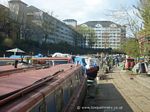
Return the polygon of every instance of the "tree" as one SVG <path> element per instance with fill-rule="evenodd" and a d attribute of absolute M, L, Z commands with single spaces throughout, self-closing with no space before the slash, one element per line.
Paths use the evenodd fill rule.
<path fill-rule="evenodd" d="M 14 43 L 12 39 L 13 38 L 8 38 L 8 37 L 4 39 L 3 44 L 3 45 L 8 47 L 12 47 Z"/>
<path fill-rule="evenodd" d="M 138 8 L 137 6 L 136 8 L 139 12 L 140 15 L 138 16 L 142 19 L 144 26 L 144 27 L 140 33 L 145 34 L 143 35 L 147 34 L 145 35 L 150 35 L 150 0 L 140 0 Z"/>
<path fill-rule="evenodd" d="M 94 45 L 96 41 L 96 35 L 95 30 L 89 27 L 82 25 L 81 25 L 77 27 L 77 31 L 83 35 L 84 38 L 85 36 L 86 40 L 86 41 L 89 47 L 92 48 L 93 44 Z"/>
<path fill-rule="evenodd" d="M 122 44 L 121 47 L 121 51 L 123 51 L 128 55 L 134 57 L 139 57 L 140 55 L 139 48 L 139 44 L 137 39 L 133 38 L 129 39 Z"/>
<path fill-rule="evenodd" d="M 9 16 L 10 12 L 8 8 L 2 5 L 0 5 L 0 44 L 2 45 L 11 47 L 13 44 L 14 39 L 14 35 L 17 31 L 17 29 L 15 21 L 12 20 Z"/>
<path fill-rule="evenodd" d="M 43 32 L 43 29 L 41 25 L 40 27 L 38 23 L 42 22 L 40 21 L 42 20 L 38 21 L 40 20 L 35 20 L 34 17 L 34 15 L 28 15 L 27 18 L 26 24 L 25 35 L 25 39 L 28 40 L 33 40 L 38 41 L 36 40 L 40 41 L 41 44 L 43 39 L 42 38 L 43 34 L 42 36 Z M 35 21 L 37 22 L 34 22 Z"/>
<path fill-rule="evenodd" d="M 44 35 L 44 44 L 48 42 L 47 41 L 49 37 L 49 35 L 53 34 L 56 29 L 56 20 L 46 12 L 43 12 L 42 16 L 40 16 L 41 21 L 42 25 L 42 27 Z"/>
<path fill-rule="evenodd" d="M 127 30 L 127 36 L 129 39 L 127 40 L 126 38 L 125 40 L 123 39 L 121 43 L 121 50 L 126 53 L 126 54 L 131 55 L 134 57 L 139 56 L 140 51 L 139 46 L 138 37 L 138 33 L 141 31 L 142 27 L 142 21 L 140 17 L 139 18 L 139 13 L 137 9 L 136 10 L 135 6 L 133 6 L 128 8 L 122 7 L 123 8 L 119 10 L 109 11 L 112 12 L 109 16 L 111 16 L 114 20 L 115 22 L 116 20 L 118 24 L 120 21 L 120 24 L 125 25 Z M 132 39 L 133 38 L 135 39 Z"/>
<path fill-rule="evenodd" d="M 150 56 L 150 44 L 149 43 L 145 43 L 144 46 L 144 51 L 143 52 L 145 53 L 142 53 L 146 56 Z M 146 37 L 149 38 L 150 38 L 150 37 Z M 150 39 L 149 40 L 150 42 Z"/>
<path fill-rule="evenodd" d="M 150 51 L 150 43 L 149 45 L 150 37 L 150 0 L 139 0 L 139 3 L 137 7 L 135 7 L 139 12 L 139 17 L 142 21 L 143 23 L 143 27 L 139 33 L 138 33 L 140 38 L 142 38 L 140 43 L 141 49 L 141 54 L 144 55 L 149 55 Z"/>
<path fill-rule="evenodd" d="M 136 41 L 137 45 L 134 42 L 133 44 L 133 40 L 131 41 L 127 41 L 126 46 L 124 43 L 125 47 L 125 48 L 129 46 L 129 53 L 127 49 L 126 48 L 126 51 L 129 55 L 130 49 L 130 48 L 133 45 L 135 45 L 133 50 L 135 50 L 136 46 L 142 48 L 141 50 L 141 52 L 139 48 L 139 50 L 137 48 L 136 52 L 137 50 L 137 56 L 139 53 L 139 51 L 142 53 L 140 54 L 147 54 L 149 53 L 149 49 L 150 47 L 149 43 L 143 42 L 146 41 L 146 36 L 147 37 L 149 37 L 150 33 L 150 0 L 139 0 L 139 2 L 138 6 L 133 5 L 132 13 L 127 10 L 128 9 L 122 8 L 125 10 L 121 11 L 123 16 L 122 16 L 125 21 L 126 19 L 126 24 L 128 29 L 129 29 L 132 34 L 132 38 L 133 37 L 140 40 L 137 41 L 139 41 L 139 46 L 138 44 Z M 142 46 L 143 44 L 145 45 L 141 47 L 141 39 L 138 38 L 141 37 L 142 37 L 144 41 L 142 41 Z M 130 46 L 129 43 L 130 43 L 132 45 Z M 132 52 L 133 54 L 135 53 L 133 52 Z M 118 16 L 113 16 L 116 17 Z M 143 28 L 142 26 L 143 24 Z M 145 38 L 143 38 L 144 36 Z M 119 17 L 120 19 L 120 16 Z"/>
<path fill-rule="evenodd" d="M 8 27 L 9 29 L 8 25 L 9 19 L 8 21 L 9 13 L 9 9 L 2 5 L 0 5 L 0 31 L 1 35 L 0 36 L 3 38 L 7 36 L 8 36 Z"/>
<path fill-rule="evenodd" d="M 138 13 L 137 9 L 136 9 L 133 7 L 126 8 L 122 6 L 121 9 L 115 10 L 111 10 L 109 11 L 110 13 L 106 15 L 111 17 L 113 21 L 117 21 L 115 22 L 123 25 L 126 26 L 127 32 L 127 36 L 130 37 L 138 38 L 137 35 L 137 33 L 141 30 L 141 26 L 142 22 L 140 18 L 138 17 Z"/>

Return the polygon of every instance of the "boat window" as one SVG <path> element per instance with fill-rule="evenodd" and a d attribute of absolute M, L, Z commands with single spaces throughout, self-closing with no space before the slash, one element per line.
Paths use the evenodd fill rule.
<path fill-rule="evenodd" d="M 50 65 L 48 66 L 53 66 L 53 62 L 51 61 L 46 61 L 46 64 Z"/>
<path fill-rule="evenodd" d="M 47 100 L 47 112 L 56 112 L 56 107 L 55 100 L 54 93 L 50 94 L 49 96 L 47 96 L 46 100 L 47 98 L 46 102 Z"/>
<path fill-rule="evenodd" d="M 55 96 L 55 101 L 56 103 L 55 102 L 56 106 L 56 112 L 61 112 L 63 109 L 63 90 L 62 89 L 58 89 L 57 91 L 56 89 Z"/>
<path fill-rule="evenodd" d="M 64 105 L 67 105 L 68 102 L 70 97 L 70 88 L 68 84 L 68 81 L 65 81 L 63 84 L 63 95 Z"/>
<path fill-rule="evenodd" d="M 71 79 L 70 81 L 70 96 L 72 96 L 73 92 L 73 83 Z"/>
<path fill-rule="evenodd" d="M 69 62 L 66 60 L 56 60 L 58 61 L 54 61 L 54 65 L 63 64 L 67 64 Z"/>

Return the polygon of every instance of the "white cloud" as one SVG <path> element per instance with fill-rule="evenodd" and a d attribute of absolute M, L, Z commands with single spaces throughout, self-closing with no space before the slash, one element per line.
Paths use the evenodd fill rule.
<path fill-rule="evenodd" d="M 6 0 L 0 0 L 0 4 L 2 4 L 6 6 L 8 6 L 8 1 Z"/>
<path fill-rule="evenodd" d="M 101 6 L 104 2 L 101 0 L 83 0 L 85 4 L 86 5 L 90 7 L 94 7 L 100 5 L 101 3 Z"/>

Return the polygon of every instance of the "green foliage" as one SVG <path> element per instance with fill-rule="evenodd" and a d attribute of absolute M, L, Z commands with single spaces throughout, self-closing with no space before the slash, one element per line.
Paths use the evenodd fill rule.
<path fill-rule="evenodd" d="M 114 54 L 125 54 L 125 52 L 123 50 L 119 49 L 113 49 L 111 53 Z"/>
<path fill-rule="evenodd" d="M 0 32 L 0 44 L 2 44 L 4 39 L 4 35 L 5 37 L 4 33 Z"/>
<path fill-rule="evenodd" d="M 128 55 L 134 57 L 139 57 L 140 56 L 139 45 L 137 40 L 135 39 L 130 39 L 126 41 L 121 45 L 121 50 L 123 51 Z"/>
<path fill-rule="evenodd" d="M 96 40 L 96 34 L 94 30 L 94 29 L 91 28 L 83 25 L 81 25 L 77 27 L 77 31 L 83 35 L 83 37 L 86 37 L 86 39 L 88 42 L 88 44 L 90 48 L 95 44 Z"/>
<path fill-rule="evenodd" d="M 88 27 L 81 25 L 76 27 L 78 28 L 76 30 L 83 35 L 84 35 L 85 37 L 88 32 Z"/>
<path fill-rule="evenodd" d="M 7 37 L 7 38 L 4 39 L 3 44 L 4 46 L 11 47 L 13 46 L 13 40 L 12 39 Z"/>
<path fill-rule="evenodd" d="M 141 17 L 143 21 L 144 25 L 144 29 L 142 30 L 143 34 L 149 35 L 150 33 L 150 0 L 140 0 L 139 9 L 138 8 Z"/>
<path fill-rule="evenodd" d="M 144 54 L 146 56 L 150 56 L 150 44 L 149 43 L 145 43 L 143 47 L 144 47 L 143 55 Z"/>

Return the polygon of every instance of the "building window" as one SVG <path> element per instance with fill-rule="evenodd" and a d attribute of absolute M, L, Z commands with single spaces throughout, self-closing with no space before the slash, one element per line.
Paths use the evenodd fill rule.
<path fill-rule="evenodd" d="M 97 24 L 96 23 L 95 27 L 99 28 L 103 26 L 101 24 Z"/>

